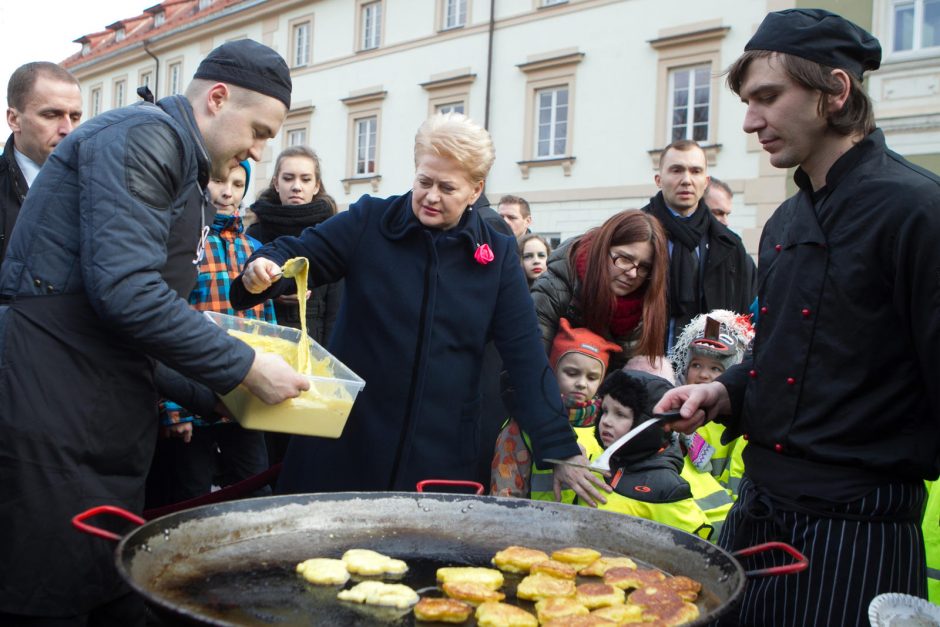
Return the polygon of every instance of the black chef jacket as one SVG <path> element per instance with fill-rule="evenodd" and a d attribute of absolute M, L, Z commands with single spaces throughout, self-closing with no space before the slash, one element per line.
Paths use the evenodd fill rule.
<path fill-rule="evenodd" d="M 748 472 L 776 493 L 851 500 L 883 482 L 936 479 L 940 470 L 940 218 L 940 179 L 886 148 L 882 131 L 877 129 L 837 160 L 828 173 L 825 187 L 814 194 L 808 176 L 798 169 L 795 179 L 801 190 L 781 205 L 765 226 L 759 247 L 758 296 L 761 308 L 752 357 L 722 375 L 734 408 L 727 437 L 745 433 L 752 451 Z"/>

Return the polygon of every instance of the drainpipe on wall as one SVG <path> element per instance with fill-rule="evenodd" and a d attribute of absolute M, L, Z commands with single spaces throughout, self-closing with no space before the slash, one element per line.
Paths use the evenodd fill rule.
<path fill-rule="evenodd" d="M 153 58 L 155 62 L 154 81 L 152 92 L 158 100 L 159 98 L 159 75 L 160 63 L 158 57 L 149 50 L 147 40 L 143 40 L 143 48 L 148 55 Z"/>
<path fill-rule="evenodd" d="M 495 0 L 491 0 L 490 3 L 489 29 L 488 34 L 488 52 L 486 81 L 485 98 L 485 107 L 484 128 L 489 129 L 490 106 L 491 94 L 491 80 L 493 53 L 493 47 L 495 24 Z"/>

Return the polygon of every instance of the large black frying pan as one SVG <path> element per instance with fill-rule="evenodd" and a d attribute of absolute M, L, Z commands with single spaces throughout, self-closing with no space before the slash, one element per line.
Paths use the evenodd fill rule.
<path fill-rule="evenodd" d="M 704 624 L 721 615 L 742 593 L 746 572 L 732 555 L 705 540 L 665 525 L 591 508 L 538 501 L 469 495 L 385 492 L 315 494 L 269 497 L 214 504 L 170 514 L 140 526 L 121 539 L 115 555 L 121 576 L 162 614 L 193 623 L 227 625 L 410 625 L 415 622 L 410 611 L 375 609 L 336 600 L 337 587 L 318 587 L 308 584 L 294 572 L 295 563 L 311 557 L 339 557 L 349 548 L 370 548 L 409 562 L 410 569 L 403 582 L 417 589 L 434 585 L 436 567 L 447 565 L 487 565 L 496 551 L 514 544 L 550 551 L 569 546 L 588 546 L 607 554 L 626 555 L 671 574 L 688 576 L 703 583 L 698 624 Z M 505 590 L 510 598 L 518 579 L 508 578 Z M 77 525 L 86 526 L 81 520 L 95 514 L 90 510 L 76 517 Z"/>

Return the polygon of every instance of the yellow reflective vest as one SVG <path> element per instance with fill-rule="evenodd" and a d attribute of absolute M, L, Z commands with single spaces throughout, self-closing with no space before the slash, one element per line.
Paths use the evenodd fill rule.
<path fill-rule="evenodd" d="M 928 494 L 922 525 L 925 546 L 928 581 L 928 599 L 935 604 L 940 604 L 940 485 L 936 482 L 926 482 Z"/>
<path fill-rule="evenodd" d="M 671 469 L 660 460 L 653 460 L 653 464 L 638 463 L 626 471 L 619 469 L 607 481 L 615 491 L 605 495 L 607 503 L 599 506 L 599 509 L 630 515 L 665 524 L 707 539 L 712 539 L 714 528 L 707 516 L 692 498 L 691 489 L 678 472 L 681 463 L 679 451 L 654 454 L 651 458 L 662 455 L 676 455 L 675 466 Z M 588 458 L 592 460 L 599 456 L 603 449 L 594 436 L 594 427 L 586 428 L 575 428 L 579 443 L 584 447 Z"/>
<path fill-rule="evenodd" d="M 728 492 L 733 500 L 737 499 L 741 479 L 744 473 L 744 467 L 742 452 L 747 443 L 743 438 L 739 437 L 726 444 L 722 444 L 721 438 L 726 428 L 722 425 L 711 421 L 699 428 L 696 432 L 715 449 L 711 459 L 711 474 Z"/>

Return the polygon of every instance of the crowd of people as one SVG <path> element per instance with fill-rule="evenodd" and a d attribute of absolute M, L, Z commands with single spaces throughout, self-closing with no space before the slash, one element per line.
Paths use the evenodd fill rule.
<path fill-rule="evenodd" d="M 341 212 L 325 189 L 319 156 L 308 146 L 290 146 L 277 155 L 271 180 L 250 203 L 251 163 L 280 129 L 291 103 L 291 73 L 278 53 L 249 39 L 225 43 L 206 55 L 185 94 L 110 111 L 80 125 L 81 95 L 75 78 L 54 63 L 30 63 L 9 79 L 9 137 L 0 164 L 0 556 L 19 568 L 0 571 L 0 623 L 14 625 L 142 625 L 144 605 L 117 575 L 108 542 L 71 531 L 70 517 L 97 504 L 119 505 L 133 512 L 185 502 L 279 467 L 276 493 L 411 490 L 421 479 L 484 479 L 495 496 L 560 501 L 654 520 L 734 550 L 772 540 L 787 542 L 810 558 L 809 570 L 748 585 L 727 625 L 867 625 L 867 603 L 884 591 L 928 596 L 928 566 L 940 566 L 940 489 L 929 491 L 940 470 L 933 348 L 940 345 L 940 248 L 940 179 L 887 149 L 860 81 L 881 63 L 880 43 L 858 26 L 827 10 L 793 9 L 768 14 L 728 73 L 728 85 L 747 106 L 743 130 L 756 135 L 775 168 L 796 168 L 797 193 L 782 204 L 764 228 L 756 265 L 728 224 L 733 199 L 729 185 L 709 175 L 705 150 L 693 140 L 678 140 L 662 149 L 654 182 L 659 189 L 646 206 L 617 212 L 601 224 L 554 246 L 537 232 L 529 202 L 517 195 L 502 196 L 493 212 L 482 192 L 496 156 L 490 132 L 461 114 L 433 115 L 416 130 L 412 187 L 386 199 L 364 196 Z M 366 381 L 339 439 L 276 435 L 241 428 L 218 398 L 240 384 L 270 405 L 297 396 L 310 384 L 279 357 L 256 352 L 205 320 L 199 312 L 212 311 L 300 328 L 300 300 L 305 299 L 308 333 Z M 678 422 L 654 425 L 611 453 L 611 473 L 591 472 L 586 465 L 644 421 L 666 410 L 680 410 Z M 310 261 L 306 293 L 281 278 L 281 265 L 296 256 Z M 782 566 L 786 557 L 761 556 L 761 567 Z M 261 485 L 250 496 L 270 495 L 273 486 Z"/>

